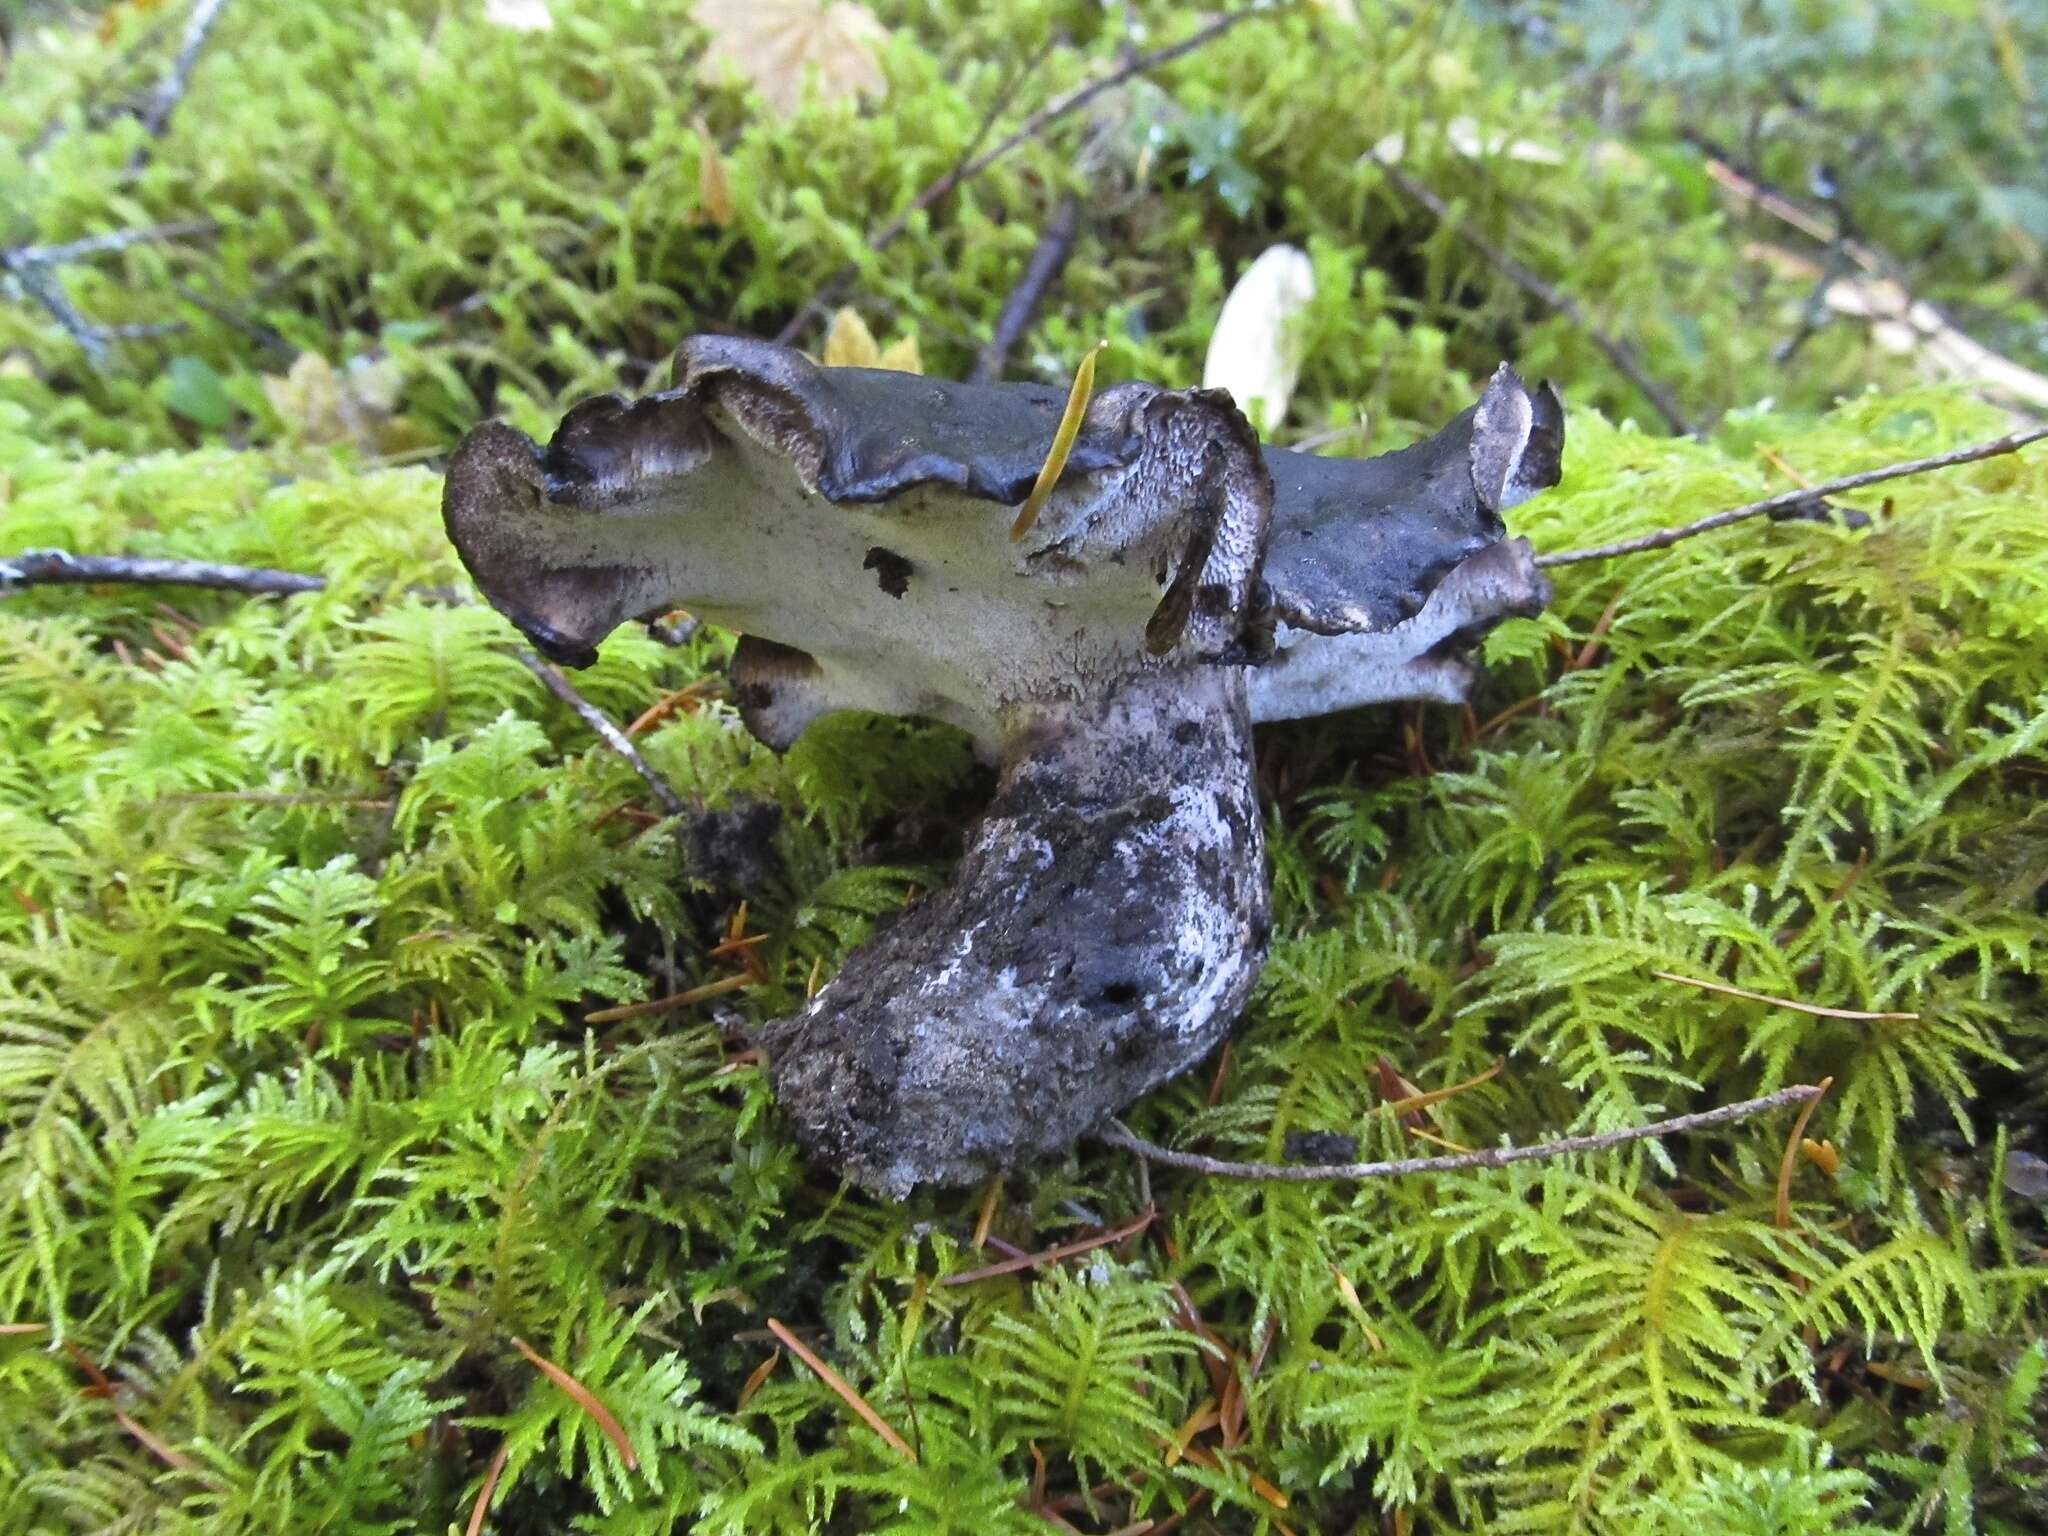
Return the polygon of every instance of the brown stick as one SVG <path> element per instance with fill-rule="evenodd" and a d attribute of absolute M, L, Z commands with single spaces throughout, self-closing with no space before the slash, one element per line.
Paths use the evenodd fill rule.
<path fill-rule="evenodd" d="M 1808 487 L 1800 487 L 1679 526 L 1604 545 L 1539 555 L 1534 562 L 1541 568 L 1603 559 L 1664 548 L 1696 535 L 1756 517 L 1793 510 L 1819 499 L 1873 484 L 2008 454 L 2048 437 L 2048 427 L 2037 427 L 1938 455 L 1879 467 Z"/>
<path fill-rule="evenodd" d="M 1076 241 L 1079 225 L 1079 202 L 1070 193 L 1056 205 L 1024 270 L 1001 311 L 989 341 L 981 351 L 968 377 L 970 383 L 994 383 L 1002 378 L 1010 352 L 1030 326 L 1040 303 L 1064 266 Z"/>
<path fill-rule="evenodd" d="M 1394 165 L 1381 160 L 1379 170 L 1408 197 L 1421 205 L 1499 272 L 1547 308 L 1569 320 L 1587 335 L 1621 374 L 1628 378 L 1679 436 L 1696 436 L 1697 432 L 1669 390 L 1650 374 L 1633 348 L 1597 325 L 1577 300 L 1544 279 L 1472 229 L 1468 223 L 1455 217 L 1447 203 L 1434 191 Z"/>
<path fill-rule="evenodd" d="M 517 657 L 555 697 L 572 709 L 614 753 L 626 761 L 641 778 L 669 814 L 680 816 L 688 814 L 686 803 L 647 762 L 615 723 L 581 694 L 557 668 L 532 652 L 519 651 Z"/>
<path fill-rule="evenodd" d="M 1292 7 L 1286 3 L 1274 5 L 1254 4 L 1215 17 L 1178 42 L 1129 57 L 1108 73 L 1076 87 L 1033 112 L 1017 130 L 987 150 L 963 159 L 919 192 L 894 219 L 871 233 L 866 242 L 870 251 L 879 254 L 907 231 L 913 218 L 1047 128 L 1121 84 L 1189 54 L 1253 17 L 1279 14 Z M 858 261 L 850 261 L 841 267 L 777 334 L 776 341 L 787 345 L 833 303 L 841 290 L 858 275 Z"/>
<path fill-rule="evenodd" d="M 1642 1126 L 1608 1132 L 1567 1137 L 1526 1146 L 1483 1149 L 1448 1157 L 1321 1165 L 1235 1162 L 1164 1148 L 1137 1137 L 1115 1119 L 1092 1133 L 1096 1139 L 1159 1164 L 1214 1176 L 1240 1179 L 1295 1182 L 1383 1178 L 1506 1166 L 1513 1163 L 1552 1158 L 1575 1152 L 1603 1150 L 1635 1141 L 1679 1134 L 1740 1120 L 1819 1097 L 1821 1087 L 1800 1084 L 1757 1098 Z"/>

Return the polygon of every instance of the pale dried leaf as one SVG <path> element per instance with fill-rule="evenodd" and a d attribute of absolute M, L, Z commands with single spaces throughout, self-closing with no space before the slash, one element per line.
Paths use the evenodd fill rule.
<path fill-rule="evenodd" d="M 403 378 L 398 362 L 388 357 L 355 357 L 338 370 L 322 355 L 301 352 L 284 375 L 263 375 L 262 386 L 269 402 L 297 441 L 315 445 L 353 444 L 371 453 L 395 452 L 418 443 L 415 424 L 395 414 Z"/>
<path fill-rule="evenodd" d="M 1208 350 L 1203 377 L 1204 388 L 1226 388 L 1259 433 L 1269 433 L 1283 420 L 1302 364 L 1297 318 L 1314 296 L 1313 266 L 1304 251 L 1281 244 L 1266 250 L 1244 273 L 1225 300 Z"/>
<path fill-rule="evenodd" d="M 826 100 L 882 93 L 886 84 L 875 51 L 887 32 L 866 7 L 844 0 L 699 0 L 695 19 L 709 31 L 712 41 L 701 66 L 706 75 L 717 80 L 731 66 L 753 85 L 776 113 L 787 115 L 799 105 L 808 82 L 814 81 L 819 95 Z"/>
<path fill-rule="evenodd" d="M 545 0 L 484 0 L 483 13 L 486 22 L 518 32 L 539 32 L 551 30 L 554 24 L 552 15 Z"/>
<path fill-rule="evenodd" d="M 823 345 L 821 361 L 827 367 L 876 367 L 880 365 L 880 349 L 870 330 L 855 310 L 844 306 L 834 314 Z"/>
<path fill-rule="evenodd" d="M 884 369 L 922 375 L 923 371 L 920 349 L 916 337 L 912 335 L 899 338 L 881 351 L 875 366 Z"/>

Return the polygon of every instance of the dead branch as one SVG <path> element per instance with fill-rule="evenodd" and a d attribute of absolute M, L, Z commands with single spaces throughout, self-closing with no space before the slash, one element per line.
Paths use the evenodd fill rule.
<path fill-rule="evenodd" d="M 17 247 L 8 253 L 11 260 L 45 266 L 56 265 L 125 249 L 139 244 L 163 242 L 217 232 L 218 226 L 210 220 L 188 220 L 117 230 L 58 244 Z"/>
<path fill-rule="evenodd" d="M 214 25 L 228 0 L 196 0 L 171 68 L 157 87 L 141 114 L 141 121 L 151 141 L 160 138 L 167 129 L 170 119 L 186 93 L 200 54 Z M 131 173 L 148 157 L 146 148 L 137 151 L 129 166 Z"/>
<path fill-rule="evenodd" d="M 1561 566 L 1664 548 L 1699 534 L 1757 517 L 1793 512 L 1827 497 L 1878 483 L 2008 454 L 2048 437 L 2048 427 L 2037 427 L 1938 455 L 1879 467 L 1808 487 L 1800 487 L 1682 525 L 1599 546 L 1539 555 L 1534 563 L 1540 567 Z"/>
<path fill-rule="evenodd" d="M 1814 1085 L 1796 1085 L 1756 1098 L 1643 1126 L 1608 1132 L 1567 1137 L 1525 1146 L 1482 1149 L 1453 1156 L 1339 1164 L 1274 1164 L 1231 1161 L 1164 1148 L 1136 1136 L 1115 1119 L 1093 1133 L 1096 1139 L 1155 1163 L 1218 1177 L 1270 1181 L 1299 1182 L 1368 1179 L 1501 1167 L 1520 1162 L 1547 1159 L 1582 1151 L 1601 1151 L 1636 1141 L 1691 1132 L 1748 1118 L 1819 1097 L 1823 1089 Z"/>
<path fill-rule="evenodd" d="M 1129 57 L 1108 72 L 1061 95 L 1033 112 L 1018 129 L 990 148 L 960 160 L 921 191 L 890 222 L 872 232 L 866 242 L 870 253 L 879 254 L 907 231 L 912 219 L 1060 120 L 1081 109 L 1106 92 L 1203 47 L 1248 19 L 1281 14 L 1292 6 L 1285 4 L 1250 4 L 1211 19 L 1181 41 Z M 822 285 L 818 293 L 800 307 L 774 339 L 785 346 L 830 307 L 844 287 L 858 275 L 859 262 L 850 260 Z"/>
<path fill-rule="evenodd" d="M 286 571 L 198 561 L 122 556 L 80 556 L 54 548 L 0 558 L 0 591 L 38 585 L 91 585 L 105 583 L 152 585 L 184 585 L 275 597 L 322 590 L 328 585 L 323 577 Z"/>
<path fill-rule="evenodd" d="M 73 306 L 57 279 L 40 265 L 20 260 L 13 251 L 0 252 L 0 270 L 9 274 L 24 292 L 50 314 L 57 323 L 78 344 L 94 369 L 103 366 L 109 355 L 107 333 L 89 321 Z"/>
<path fill-rule="evenodd" d="M 216 227 L 208 221 L 190 221 L 114 231 L 60 244 L 16 247 L 0 251 L 0 271 L 10 276 L 23 292 L 40 305 L 79 346 L 95 370 L 108 361 L 110 340 L 143 335 L 162 335 L 183 328 L 182 324 L 103 327 L 88 320 L 72 303 L 51 268 L 138 244 L 212 232 Z"/>
<path fill-rule="evenodd" d="M 663 808 L 671 815 L 682 816 L 689 812 L 685 802 L 648 763 L 618 727 L 600 710 L 578 692 L 561 671 L 534 653 L 522 650 L 514 654 L 554 696 L 574 711 L 613 752 L 624 760 L 642 778 Z"/>
<path fill-rule="evenodd" d="M 1011 351 L 1029 327 L 1046 292 L 1057 279 L 1074 247 L 1079 227 L 1079 200 L 1070 194 L 1063 197 L 1049 217 L 1035 249 L 1001 311 L 989 341 L 985 345 L 968 377 L 970 382 L 991 383 L 1000 381 Z"/>
<path fill-rule="evenodd" d="M 1411 200 L 1417 202 L 1505 277 L 1545 307 L 1576 325 L 1626 378 L 1632 382 L 1678 436 L 1697 436 L 1697 428 L 1691 423 L 1670 391 L 1651 375 L 1631 346 L 1598 326 L 1577 299 L 1557 288 L 1474 230 L 1466 221 L 1455 217 L 1447 202 L 1431 189 L 1385 159 L 1377 162 L 1382 173 Z"/>

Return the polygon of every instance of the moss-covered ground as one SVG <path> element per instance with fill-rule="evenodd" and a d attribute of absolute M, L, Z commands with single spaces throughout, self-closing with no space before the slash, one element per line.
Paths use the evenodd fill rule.
<path fill-rule="evenodd" d="M 2005 430 L 2002 413 L 1839 322 L 1791 349 L 1811 280 L 1754 257 L 1761 226 L 1723 204 L 1665 97 L 1623 125 L 1589 112 L 1585 71 L 1471 7 L 1306 6 L 1254 20 L 997 162 L 875 257 L 862 240 L 957 158 L 1013 85 L 995 132 L 1117 57 L 1130 16 L 1074 0 L 881 4 L 883 96 L 775 111 L 739 80 L 702 77 L 703 27 L 683 0 L 551 0 L 548 31 L 494 24 L 483 4 L 231 4 L 161 142 L 112 107 L 162 75 L 183 15 L 133 0 L 93 15 L 29 8 L 0 70 L 0 242 L 22 246 L 183 219 L 213 226 L 60 269 L 93 324 L 180 329 L 115 339 L 101 369 L 27 296 L 0 310 L 0 549 L 160 554 L 321 572 L 328 590 L 286 599 L 121 587 L 32 589 L 0 598 L 0 1531 L 117 1533 L 1164 1531 L 1717 1533 L 2038 1530 L 2048 1089 L 2048 455 L 2037 450 L 1842 498 L 1867 518 L 1756 522 L 1653 554 L 1559 569 L 1552 610 L 1495 632 L 1473 708 L 1384 707 L 1262 738 L 1277 909 L 1275 957 L 1228 1053 L 1131 1112 L 1139 1134 L 1232 1157 L 1281 1158 L 1296 1132 L 1340 1132 L 1369 1156 L 1626 1126 L 1830 1076 L 1834 1085 L 1787 1164 L 1787 1118 L 1490 1173 L 1285 1188 L 1154 1171 L 1096 1146 L 986 1190 L 876 1204 L 799 1159 L 733 1026 L 791 1008 L 882 917 L 941 878 L 986 784 L 960 739 L 936 727 L 841 716 L 779 758 L 749 742 L 719 686 L 731 638 L 616 635 L 577 687 L 622 722 L 660 775 L 692 798 L 780 808 L 744 890 L 711 890 L 643 783 L 525 670 L 440 534 L 438 454 L 487 413 L 540 432 L 579 393 L 644 385 L 688 330 L 775 331 L 854 257 L 844 301 L 935 373 L 964 374 L 1062 193 L 1085 198 L 1080 244 L 1011 372 L 1058 380 L 1104 335 L 1103 376 L 1194 382 L 1223 293 L 1275 239 L 1307 248 L 1319 279 L 1286 439 L 1366 420 L 1336 451 L 1396 445 L 1455 411 L 1501 356 L 1561 382 L 1573 412 L 1564 485 L 1515 514 L 1540 550 L 1587 545 Z M 2048 46 L 2018 7 L 1882 6 L 1891 47 L 1958 29 L 1937 83 L 1993 82 L 1954 137 L 2004 133 L 1999 79 L 2048 80 Z M 1629 343 L 1708 431 L 1678 441 L 1579 325 L 1544 308 L 1380 174 L 1368 151 L 1399 132 L 1405 169 Z M 1920 243 L 1917 275 L 2008 340 L 2038 321 L 2019 202 L 1951 210 L 1979 240 Z M 1067 1262 L 951 1285 L 950 1277 L 1130 1222 L 1151 1198 L 1154 1223 Z M 776 1319 L 914 1448 L 904 1458 L 768 1332 Z M 1406 1125 L 1386 1108 L 1379 1062 L 1426 1091 L 1504 1069 Z M 739 975 L 747 984 L 693 1010 L 606 1020 L 604 1009 Z M 1883 1019 L 1820 1016 L 1659 978 L 1698 978 Z M 1906 99 L 1870 57 L 1841 65 L 1863 105 Z M 1199 18 L 1142 5 L 1143 47 L 1183 35 Z M 576 1378 L 622 1433 L 536 1367 L 517 1342 Z M 1464 153 L 1475 131 L 1557 154 Z"/>

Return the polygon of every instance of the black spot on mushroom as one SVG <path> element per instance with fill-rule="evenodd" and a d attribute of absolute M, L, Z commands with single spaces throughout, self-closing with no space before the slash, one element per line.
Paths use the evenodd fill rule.
<path fill-rule="evenodd" d="M 865 554 L 862 569 L 876 571 L 879 588 L 885 594 L 899 600 L 905 596 L 913 566 L 909 560 L 882 546 L 871 546 Z"/>
<path fill-rule="evenodd" d="M 821 715 L 847 708 L 932 716 L 962 727 L 999 771 L 995 792 L 951 879 L 888 922 L 802 1010 L 758 1029 L 783 1116 L 808 1154 L 869 1189 L 896 1198 L 923 1183 L 968 1183 L 1060 1152 L 1137 1096 L 1212 1054 L 1251 995 L 1271 934 L 1263 823 L 1250 766 L 1253 719 L 1324 713 L 1380 698 L 1461 698 L 1471 678 L 1463 643 L 1506 615 L 1540 609 L 1549 590 L 1501 514 L 1556 477 L 1564 427 L 1557 397 L 1500 371 L 1479 403 L 1429 440 L 1375 460 L 1322 459 L 1263 448 L 1226 394 L 1118 383 L 1091 402 L 1060 480 L 1025 540 L 1012 545 L 1007 524 L 1046 460 L 1065 392 L 1036 385 L 968 385 L 872 370 L 820 368 L 792 350 L 738 338 L 692 337 L 677 352 L 674 388 L 633 402 L 609 396 L 573 407 L 545 449 L 497 422 L 477 427 L 452 457 L 443 504 L 449 536 L 486 597 L 549 653 L 582 664 L 618 623 L 675 606 L 741 634 L 731 673 L 746 728 L 779 749 Z M 914 572 L 942 569 L 946 601 L 875 605 L 867 581 L 900 600 Z"/>

